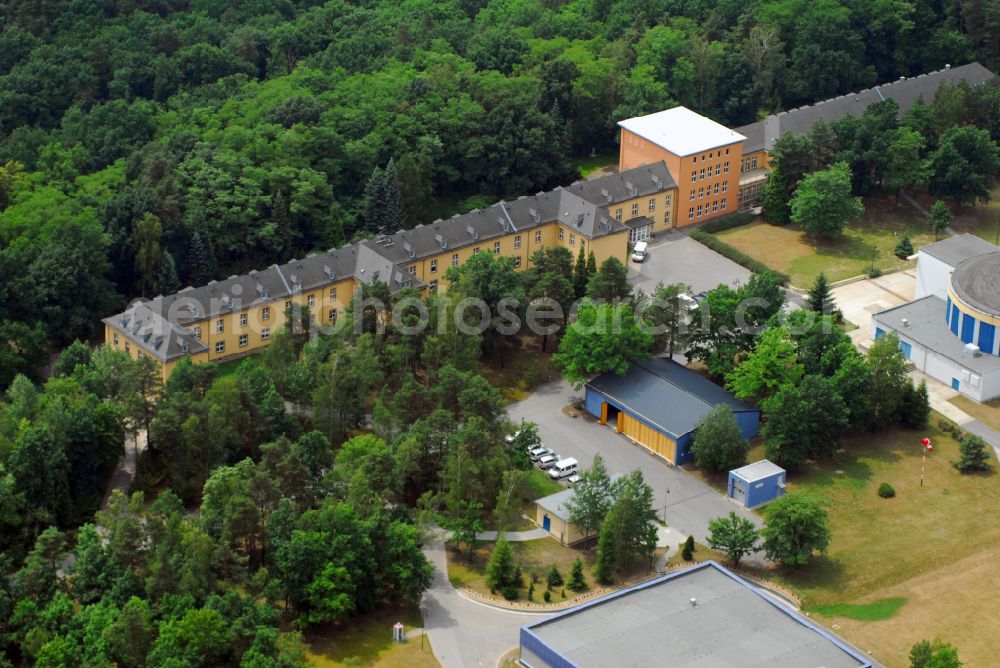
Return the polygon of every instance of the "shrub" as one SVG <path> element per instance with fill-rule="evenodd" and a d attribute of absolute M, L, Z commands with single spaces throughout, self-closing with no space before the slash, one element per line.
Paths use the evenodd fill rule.
<path fill-rule="evenodd" d="M 877 267 L 873 267 L 867 272 L 867 276 L 874 279 L 880 277 L 883 273 L 881 269 Z"/>
<path fill-rule="evenodd" d="M 529 586 L 528 592 L 527 593 L 527 597 L 529 601 L 533 601 L 534 593 L 535 589 L 533 581 Z"/>
<path fill-rule="evenodd" d="M 897 244 L 894 249 L 894 255 L 901 259 L 905 259 L 912 255 L 914 250 L 912 243 L 908 235 L 904 235 Z"/>
<path fill-rule="evenodd" d="M 517 600 L 518 596 L 518 591 L 517 586 L 511 585 L 503 588 L 502 590 L 502 594 L 505 599 L 509 601 Z"/>
<path fill-rule="evenodd" d="M 686 561 L 692 561 L 695 549 L 695 542 L 693 536 L 689 535 L 682 547 L 682 558 Z"/>
<path fill-rule="evenodd" d="M 983 439 L 976 435 L 972 434 L 968 434 L 959 442 L 960 456 L 960 460 L 954 464 L 961 472 L 980 471 L 988 470 L 991 465 L 991 459 L 993 455 L 992 449 L 987 445 Z"/>
<path fill-rule="evenodd" d="M 878 496 L 884 499 L 893 498 L 897 495 L 893 487 L 888 483 L 883 482 L 879 485 L 877 493 L 878 493 Z"/>
<path fill-rule="evenodd" d="M 561 597 L 564 599 L 566 599 L 566 591 L 564 587 L 561 591 Z"/>
<path fill-rule="evenodd" d="M 746 212 L 739 212 L 720 217 L 711 221 L 705 223 L 698 228 L 710 234 L 716 234 L 720 232 L 750 224 L 754 221 L 755 217 L 753 214 Z"/>
<path fill-rule="evenodd" d="M 690 237 L 731 260 L 747 268 L 753 272 L 760 274 L 774 271 L 769 267 L 702 229 L 692 231 Z M 783 284 L 787 284 L 789 280 L 788 275 L 775 271 Z"/>
<path fill-rule="evenodd" d="M 547 603 L 551 602 L 551 593 L 549 590 L 545 590 L 543 594 L 543 598 L 546 603 Z"/>
<path fill-rule="evenodd" d="M 549 571 L 547 577 L 548 588 L 552 589 L 561 586 L 564 582 L 563 578 L 557 567 L 554 564 Z"/>

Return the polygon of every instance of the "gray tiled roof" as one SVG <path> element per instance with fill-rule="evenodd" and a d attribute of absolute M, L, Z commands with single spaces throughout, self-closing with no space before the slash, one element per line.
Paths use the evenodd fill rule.
<path fill-rule="evenodd" d="M 758 409 L 737 399 L 725 390 L 691 370 L 667 358 L 656 358 L 634 364 L 624 376 L 619 376 L 613 372 L 607 372 L 589 382 L 587 386 L 615 400 L 632 412 L 671 436 L 676 440 L 693 431 L 714 405 L 725 404 L 735 412 L 754 411 Z"/>
<path fill-rule="evenodd" d="M 599 206 L 607 206 L 634 198 L 649 195 L 677 187 L 663 160 L 655 163 L 620 172 L 609 174 L 596 179 L 580 181 L 564 188 Z"/>
<path fill-rule="evenodd" d="M 770 667 L 775 668 L 868 668 L 874 662 L 844 641 L 711 560 L 602 597 L 522 627 L 522 651 L 538 651 L 534 643 L 526 642 L 526 636 L 534 636 L 566 664 L 582 668 L 609 666 L 624 668 L 655 666 L 686 668 Z"/>
<path fill-rule="evenodd" d="M 901 336 L 958 364 L 975 373 L 983 374 L 1000 370 L 1000 357 L 984 353 L 978 356 L 968 354 L 961 339 L 950 331 L 945 320 L 946 302 L 937 297 L 931 295 L 872 315 L 876 325 L 896 332 Z"/>
<path fill-rule="evenodd" d="M 163 361 L 171 360 L 189 353 L 196 354 L 207 350 L 207 346 L 178 324 L 172 323 L 160 313 L 156 299 L 152 301 L 136 301 L 123 313 L 104 319 L 104 322 L 122 331 L 128 338 L 145 352 Z"/>
<path fill-rule="evenodd" d="M 928 103 L 932 101 L 939 87 L 944 83 L 955 84 L 963 80 L 972 85 L 984 83 L 993 77 L 993 73 L 977 62 L 902 79 L 798 108 L 770 115 L 762 120 L 736 129 L 747 138 L 743 149 L 745 153 L 768 149 L 773 145 L 778 136 L 788 133 L 801 134 L 808 132 L 812 125 L 821 120 L 833 121 L 848 115 L 860 117 L 869 105 L 887 99 L 893 99 L 898 103 L 901 115 L 920 99 Z"/>
<path fill-rule="evenodd" d="M 970 258 L 989 253 L 1000 251 L 999 247 L 974 235 L 966 233 L 941 240 L 919 248 L 919 253 L 925 253 L 932 256 L 953 267 Z"/>

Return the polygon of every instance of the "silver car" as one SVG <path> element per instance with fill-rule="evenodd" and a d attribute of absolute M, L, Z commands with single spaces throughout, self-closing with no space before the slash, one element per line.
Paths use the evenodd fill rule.
<path fill-rule="evenodd" d="M 537 446 L 529 451 L 529 458 L 533 461 L 538 461 L 542 457 L 548 455 L 553 454 L 551 450 L 543 446 Z"/>
<path fill-rule="evenodd" d="M 560 459 L 558 455 L 551 452 L 539 458 L 536 463 L 541 470 L 547 470 L 556 464 Z"/>

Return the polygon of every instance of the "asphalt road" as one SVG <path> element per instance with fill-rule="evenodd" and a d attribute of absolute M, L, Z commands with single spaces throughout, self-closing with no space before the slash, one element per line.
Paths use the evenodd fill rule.
<path fill-rule="evenodd" d="M 671 466 L 645 449 L 587 415 L 573 418 L 562 412 L 563 407 L 582 397 L 584 391 L 574 391 L 565 380 L 542 386 L 527 399 L 509 407 L 510 418 L 515 422 L 525 419 L 537 423 L 543 443 L 561 456 L 577 458 L 583 469 L 589 468 L 596 453 L 601 454 L 610 473 L 627 473 L 637 468 L 641 469 L 647 483 L 654 489 L 655 505 L 661 518 L 666 501 L 666 520 L 668 525 L 704 543 L 708 535 L 708 522 L 733 510 L 762 526 L 761 518 L 726 499 L 722 494 L 681 469 Z"/>

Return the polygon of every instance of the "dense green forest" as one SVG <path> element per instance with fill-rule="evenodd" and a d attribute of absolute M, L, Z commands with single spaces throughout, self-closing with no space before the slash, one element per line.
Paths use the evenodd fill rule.
<path fill-rule="evenodd" d="M 183 1 L 38 0 L 0 3 L 0 267 L 0 340 L 0 388 L 21 371 L 35 378 L 53 350 L 94 333 L 94 322 L 141 293 L 154 294 L 343 243 L 366 231 L 365 185 L 373 171 L 394 163 L 409 226 L 500 196 L 516 195 L 572 181 L 572 157 L 615 149 L 615 120 L 681 103 L 730 125 L 752 121 L 761 114 L 975 58 L 992 67 L 1000 55 L 1000 11 L 987 0 L 774 0 L 758 2 L 675 0 L 577 0 L 566 2 L 456 0 L 348 3 L 336 0 Z"/>

